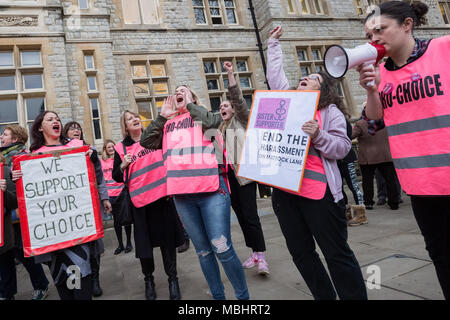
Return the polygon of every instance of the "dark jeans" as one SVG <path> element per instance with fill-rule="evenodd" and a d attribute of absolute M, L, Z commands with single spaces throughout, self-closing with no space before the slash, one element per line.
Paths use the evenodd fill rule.
<path fill-rule="evenodd" d="M 49 283 L 41 264 L 36 264 L 33 257 L 25 258 L 22 249 L 14 248 L 0 256 L 0 297 L 12 298 L 17 292 L 17 281 L 15 259 L 19 260 L 24 266 L 28 273 L 34 290 L 43 290 L 47 288 Z"/>
<path fill-rule="evenodd" d="M 336 204 L 328 187 L 323 200 L 312 200 L 275 189 L 272 195 L 272 204 L 276 215 L 279 221 L 281 229 L 286 240 L 286 244 L 296 266 L 304 279 L 314 298 L 318 300 L 336 300 L 336 290 L 340 300 L 349 299 L 367 300 L 367 294 L 363 277 L 358 261 L 347 243 L 348 234 L 345 213 L 345 206 L 342 200 Z M 331 277 L 331 281 L 317 253 L 314 240 L 316 240 L 325 258 Z"/>
<path fill-rule="evenodd" d="M 382 175 L 378 169 L 376 169 L 375 172 L 375 176 L 377 187 L 377 196 L 378 200 L 386 200 L 387 196 L 387 190 L 386 183 Z M 399 195 L 399 202 L 401 199 L 401 186 L 397 176 L 397 174 L 395 174 L 395 181 L 396 185 Z"/>
<path fill-rule="evenodd" d="M 414 215 L 425 241 L 426 249 L 434 264 L 439 282 L 443 291 L 444 296 L 446 300 L 450 300 L 450 196 L 435 197 L 411 196 L 411 202 Z"/>
<path fill-rule="evenodd" d="M 241 186 L 237 180 L 234 172 L 232 169 L 228 171 L 228 176 L 231 189 L 231 205 L 237 217 L 245 239 L 246 246 L 250 248 L 255 252 L 264 252 L 266 249 L 264 237 L 257 209 L 256 194 L 256 182 Z"/>
<path fill-rule="evenodd" d="M 394 166 L 392 162 L 387 162 L 383 163 L 367 165 L 360 165 L 362 176 L 363 193 L 364 201 L 365 206 L 372 206 L 376 203 L 373 201 L 374 193 L 374 180 L 375 170 L 378 169 L 383 177 L 386 183 L 386 187 L 388 199 L 388 204 L 391 208 L 398 207 L 400 194 L 397 188 L 396 183 L 396 175 Z"/>
<path fill-rule="evenodd" d="M 57 292 L 61 300 L 92 300 L 92 283 L 91 274 L 81 279 L 80 289 L 69 289 L 66 283 L 64 282 L 59 285 L 56 285 Z"/>
<path fill-rule="evenodd" d="M 168 277 L 168 281 L 177 280 L 176 257 L 176 247 L 160 247 L 163 261 L 164 269 Z M 146 280 L 152 280 L 152 282 L 154 278 L 153 273 L 155 269 L 154 258 L 140 258 L 141 268 Z"/>

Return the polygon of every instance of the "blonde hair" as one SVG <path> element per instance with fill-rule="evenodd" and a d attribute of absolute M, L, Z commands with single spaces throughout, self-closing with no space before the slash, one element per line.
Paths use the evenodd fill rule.
<path fill-rule="evenodd" d="M 126 121 L 125 116 L 128 112 L 136 117 L 140 118 L 138 113 L 133 112 L 125 109 L 120 118 L 120 123 L 121 131 L 123 139 L 130 135 L 129 134 L 126 127 Z M 143 126 L 141 130 L 143 133 Z"/>
<path fill-rule="evenodd" d="M 191 89 L 189 85 L 183 84 L 182 85 L 178 85 L 175 89 L 175 90 L 182 86 L 188 88 L 192 95 L 194 103 L 199 106 L 201 106 L 200 98 L 199 97 L 196 93 L 196 92 Z"/>
<path fill-rule="evenodd" d="M 109 157 L 106 151 L 107 146 L 109 143 L 113 143 L 115 146 L 115 142 L 110 139 L 106 139 L 104 142 L 102 150 L 102 154 L 101 156 L 104 161 L 106 161 Z"/>
<path fill-rule="evenodd" d="M 27 142 L 28 138 L 28 134 L 26 129 L 19 125 L 7 125 L 4 130 L 10 130 L 12 138 L 17 140 L 18 143 L 24 144 Z"/>

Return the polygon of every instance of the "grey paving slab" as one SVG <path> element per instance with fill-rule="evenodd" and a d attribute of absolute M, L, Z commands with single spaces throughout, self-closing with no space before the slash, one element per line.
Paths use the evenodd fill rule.
<path fill-rule="evenodd" d="M 368 299 L 379 300 L 391 300 L 442 299 L 442 293 L 438 283 L 434 269 L 424 248 L 424 242 L 413 216 L 408 197 L 403 197 L 405 202 L 398 211 L 392 211 L 387 206 L 377 207 L 372 211 L 368 211 L 369 224 L 348 229 L 348 241 L 362 268 L 364 278 L 368 279 L 367 266 L 375 263 L 381 267 L 381 288 L 368 290 Z M 287 249 L 286 244 L 276 217 L 272 212 L 270 199 L 258 199 L 258 207 L 267 247 L 266 255 L 271 274 L 265 278 L 258 275 L 256 268 L 245 270 L 251 298 L 263 300 L 311 300 L 312 297 L 304 281 L 293 262 Z M 104 294 L 98 300 L 144 300 L 144 281 L 139 260 L 135 258 L 135 252 L 115 256 L 113 253 L 118 244 L 116 237 L 109 221 L 104 237 L 105 253 L 102 257 L 100 278 Z M 212 297 L 202 273 L 196 253 L 192 245 L 188 251 L 177 255 L 178 275 L 183 298 L 195 300 L 211 300 Z M 155 282 L 158 299 L 169 299 L 167 276 L 164 271 L 160 251 L 157 247 L 154 251 L 155 259 Z M 242 232 L 233 212 L 231 217 L 232 225 L 231 229 L 233 244 L 241 261 L 245 260 L 250 255 L 250 249 L 246 247 Z M 23 265 L 18 265 L 18 292 L 16 300 L 29 300 L 32 294 L 31 284 Z M 222 278 L 228 299 L 235 299 L 232 287 L 221 267 Z M 49 300 L 59 300 L 54 286 L 50 285 Z M 404 255 L 410 259 L 392 259 L 393 255 Z M 320 258 L 326 267 L 325 259 L 317 247 Z M 47 267 L 43 267 L 48 277 L 51 280 Z"/>

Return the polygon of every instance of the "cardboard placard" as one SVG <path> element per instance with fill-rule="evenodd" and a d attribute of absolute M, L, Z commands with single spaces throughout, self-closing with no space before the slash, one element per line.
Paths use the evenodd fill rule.
<path fill-rule="evenodd" d="M 94 167 L 89 157 L 85 154 L 89 150 L 89 146 L 52 151 L 43 153 L 22 155 L 13 157 L 14 169 L 22 171 L 23 177 L 16 182 L 17 190 L 18 204 L 20 212 L 21 227 L 25 257 L 43 254 L 102 238 L 104 234 Z"/>
<path fill-rule="evenodd" d="M 304 123 L 315 118 L 320 95 L 320 91 L 297 91 L 289 90 L 283 91 L 269 90 L 259 91 L 255 92 L 248 122 L 245 141 L 238 169 L 238 176 L 276 187 L 296 192 L 300 191 L 306 159 L 309 151 L 310 137 L 301 128 Z"/>

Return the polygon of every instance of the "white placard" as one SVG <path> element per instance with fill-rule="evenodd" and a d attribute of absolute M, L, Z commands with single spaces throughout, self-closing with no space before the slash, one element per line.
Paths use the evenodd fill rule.
<path fill-rule="evenodd" d="M 304 123 L 314 119 L 320 94 L 320 91 L 256 91 L 253 103 L 247 130 L 245 143 L 238 172 L 238 176 L 297 192 L 300 190 L 306 156 L 310 141 L 309 135 L 304 132 L 301 128 Z"/>
<path fill-rule="evenodd" d="M 96 224 L 92 196 L 90 186 L 85 153 L 64 154 L 58 158 L 52 157 L 33 159 L 22 162 L 21 167 L 23 174 L 23 187 L 31 250 L 55 245 L 76 239 L 96 235 Z"/>

